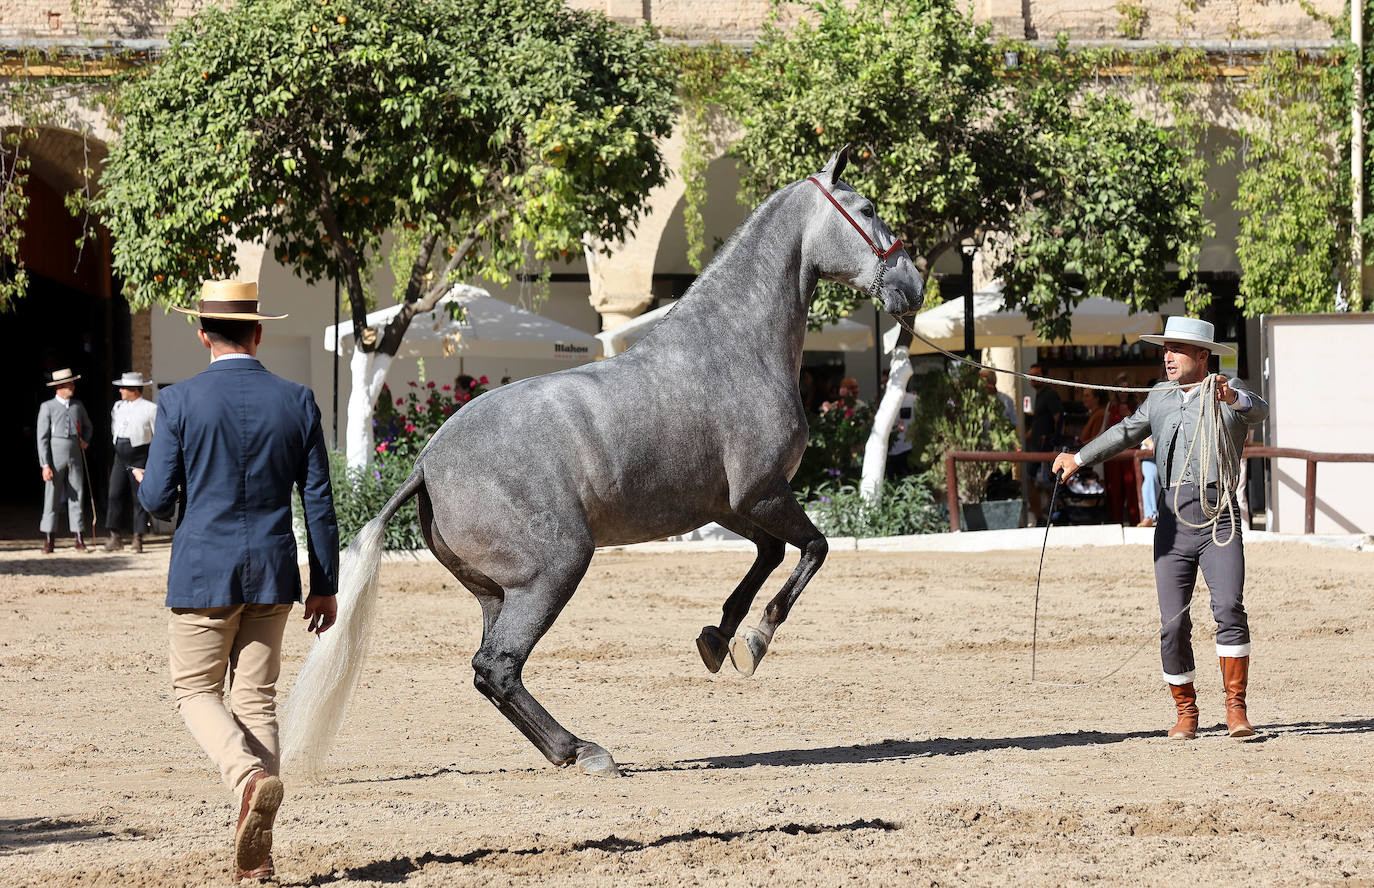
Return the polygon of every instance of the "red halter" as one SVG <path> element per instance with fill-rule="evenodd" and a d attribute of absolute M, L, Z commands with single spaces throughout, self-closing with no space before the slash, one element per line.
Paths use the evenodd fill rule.
<path fill-rule="evenodd" d="M 823 185 L 813 176 L 807 176 L 808 180 L 814 184 L 860 235 L 879 259 L 884 261 L 903 249 L 902 241 L 898 238 L 887 250 L 882 250 Z"/>

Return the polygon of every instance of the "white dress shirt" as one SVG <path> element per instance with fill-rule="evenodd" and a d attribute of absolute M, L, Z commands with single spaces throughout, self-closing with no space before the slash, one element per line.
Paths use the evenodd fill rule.
<path fill-rule="evenodd" d="M 112 440 L 127 438 L 132 446 L 136 447 L 149 444 L 153 436 L 157 409 L 155 403 L 145 398 L 141 397 L 132 401 L 120 400 L 113 405 L 111 413 L 112 423 Z"/>

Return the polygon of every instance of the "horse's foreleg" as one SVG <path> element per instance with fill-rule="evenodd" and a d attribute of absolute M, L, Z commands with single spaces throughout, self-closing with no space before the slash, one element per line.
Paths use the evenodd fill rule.
<path fill-rule="evenodd" d="M 730 656 L 737 670 L 747 676 L 752 675 L 766 652 L 778 626 L 786 620 L 791 608 L 809 581 L 823 563 L 828 552 L 828 544 L 825 538 L 809 519 L 786 483 L 777 484 L 745 511 L 746 516 L 766 533 L 801 549 L 800 560 L 777 595 L 770 602 L 758 627 L 736 635 L 730 642 Z"/>
<path fill-rule="evenodd" d="M 717 523 L 753 542 L 757 545 L 757 557 L 747 573 L 724 603 L 722 619 L 718 627 L 704 626 L 696 642 L 701 658 L 711 673 L 717 672 L 728 654 L 729 641 L 747 614 L 758 591 L 769 575 L 783 561 L 785 548 L 783 541 L 766 533 L 747 519 L 739 516 L 732 516 Z"/>
<path fill-rule="evenodd" d="M 472 662 L 475 671 L 474 684 L 523 735 L 553 764 L 563 766 L 575 762 L 587 773 L 602 776 L 618 776 L 620 772 L 610 754 L 597 744 L 577 738 L 560 724 L 532 697 L 523 684 L 522 669 L 534 647 L 550 627 L 574 591 L 590 560 L 590 547 L 578 571 L 556 583 L 547 583 L 547 572 L 529 587 L 506 589 L 503 603 Z"/>

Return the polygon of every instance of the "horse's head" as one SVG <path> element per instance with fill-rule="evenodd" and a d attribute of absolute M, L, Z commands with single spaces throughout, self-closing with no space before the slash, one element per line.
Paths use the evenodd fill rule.
<path fill-rule="evenodd" d="M 803 183 L 803 190 L 816 204 L 807 236 L 808 251 L 820 277 L 842 283 L 880 299 L 885 310 L 895 315 L 911 315 L 921 308 L 924 297 L 924 279 L 897 238 L 877 214 L 873 203 L 839 179 L 848 162 L 848 145 L 834 155 L 822 170 Z"/>

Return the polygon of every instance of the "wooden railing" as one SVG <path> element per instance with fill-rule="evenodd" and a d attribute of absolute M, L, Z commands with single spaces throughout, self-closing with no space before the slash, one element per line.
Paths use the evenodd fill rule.
<path fill-rule="evenodd" d="M 1321 462 L 1351 463 L 1355 462 L 1374 463 L 1374 453 L 1330 453 L 1291 448 L 1246 445 L 1241 456 L 1245 459 L 1260 458 L 1265 459 L 1286 458 L 1301 459 L 1306 462 L 1306 481 L 1304 491 L 1305 521 L 1305 534 L 1313 534 L 1315 530 L 1317 464 Z M 956 471 L 956 462 L 1006 462 L 1037 463 L 1050 462 L 1057 456 L 1057 452 L 1020 452 L 952 451 L 946 454 L 945 462 L 950 532 L 961 530 Z M 1125 450 L 1108 461 L 1133 460 L 1137 479 L 1141 476 L 1139 463 L 1143 459 L 1152 458 L 1154 450 Z"/>

